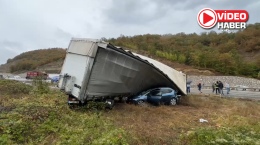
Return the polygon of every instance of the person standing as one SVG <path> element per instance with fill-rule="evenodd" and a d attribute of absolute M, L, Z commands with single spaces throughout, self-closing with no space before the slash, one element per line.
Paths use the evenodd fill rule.
<path fill-rule="evenodd" d="M 216 92 L 215 91 L 215 83 L 213 81 L 212 86 L 212 93 Z"/>
<path fill-rule="evenodd" d="M 190 83 L 187 83 L 187 94 L 191 93 L 190 92 L 191 83 L 190 85 Z"/>
<path fill-rule="evenodd" d="M 226 82 L 225 86 L 227 90 L 227 94 L 229 94 L 230 90 L 230 85 Z"/>
<path fill-rule="evenodd" d="M 198 88 L 199 92 L 200 90 L 200 93 L 202 93 L 201 89 L 202 87 L 201 83 L 198 83 L 198 86 L 197 84 Z"/>
<path fill-rule="evenodd" d="M 219 90 L 221 95 L 224 95 L 223 90 L 224 86 L 222 82 L 220 80 L 219 82 Z"/>
<path fill-rule="evenodd" d="M 215 86 L 216 96 L 219 92 L 219 84 L 218 80 L 215 84 Z"/>

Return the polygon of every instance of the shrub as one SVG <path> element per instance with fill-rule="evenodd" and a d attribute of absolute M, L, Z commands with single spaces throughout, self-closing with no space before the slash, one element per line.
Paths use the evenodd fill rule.
<path fill-rule="evenodd" d="M 41 78 L 37 78 L 33 80 L 33 87 L 34 85 L 33 93 L 38 94 L 46 94 L 50 92 L 49 84 L 46 82 L 44 82 Z"/>
<path fill-rule="evenodd" d="M 17 94 L 29 94 L 32 88 L 31 86 L 27 85 L 17 81 L 9 80 L 0 80 L 0 91 L 1 93 L 10 95 Z"/>

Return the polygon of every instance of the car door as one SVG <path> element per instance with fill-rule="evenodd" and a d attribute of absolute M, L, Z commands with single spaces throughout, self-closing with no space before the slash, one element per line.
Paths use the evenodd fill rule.
<path fill-rule="evenodd" d="M 160 102 L 161 98 L 161 94 L 162 94 L 160 90 L 161 89 L 154 89 L 156 90 L 152 90 L 149 94 L 148 92 L 147 99 L 147 101 L 151 103 L 156 103 L 156 104 Z"/>
<path fill-rule="evenodd" d="M 161 101 L 161 102 L 168 103 L 174 95 L 173 90 L 169 88 L 163 88 L 165 89 L 161 89 L 162 94 Z"/>

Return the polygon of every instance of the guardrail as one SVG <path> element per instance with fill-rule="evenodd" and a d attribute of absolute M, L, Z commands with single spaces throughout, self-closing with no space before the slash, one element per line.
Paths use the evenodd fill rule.
<path fill-rule="evenodd" d="M 239 87 L 230 87 L 231 90 L 235 90 L 239 91 L 237 90 L 246 91 L 260 91 L 260 88 L 252 87 L 245 88 Z M 202 86 L 202 89 L 212 89 L 212 86 Z M 191 88 L 197 88 L 197 85 L 191 85 Z M 225 86 L 223 89 L 224 90 L 226 90 Z"/>

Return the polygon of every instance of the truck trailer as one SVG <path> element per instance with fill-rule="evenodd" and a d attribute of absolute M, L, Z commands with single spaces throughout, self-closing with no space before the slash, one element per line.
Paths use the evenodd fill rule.
<path fill-rule="evenodd" d="M 48 74 L 44 72 L 36 71 L 29 71 L 31 72 L 27 72 L 26 75 L 26 79 L 33 79 L 38 78 L 46 80 L 48 78 Z"/>
<path fill-rule="evenodd" d="M 112 105 L 114 97 L 121 97 L 119 98 L 135 95 L 141 92 L 152 88 L 161 87 L 169 87 L 177 91 L 179 95 L 186 95 L 186 74 L 185 74 L 157 61 L 142 55 L 134 53 L 111 44 L 97 39 L 90 39 L 72 38 L 66 53 L 66 56 L 61 70 L 59 84 L 58 82 L 58 87 L 68 95 L 68 104 L 85 104 L 91 100 L 103 100 Z"/>

